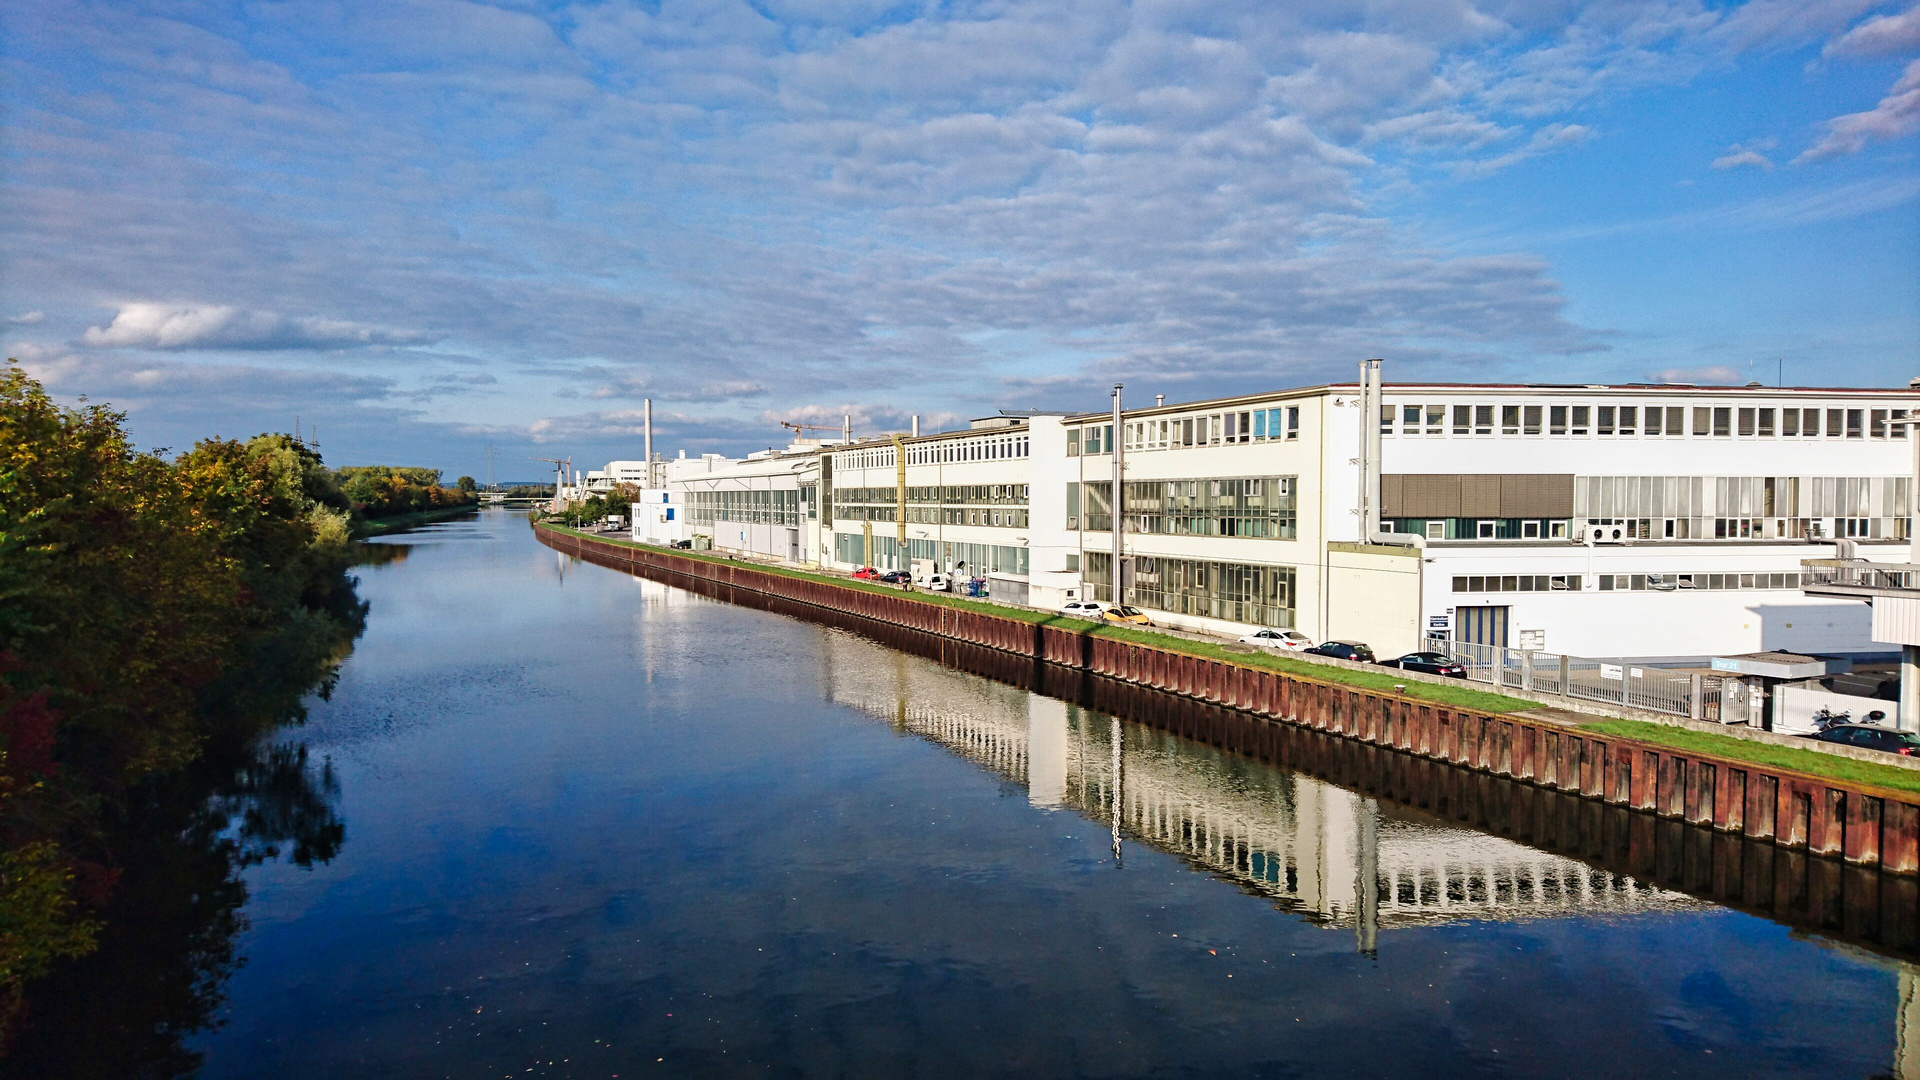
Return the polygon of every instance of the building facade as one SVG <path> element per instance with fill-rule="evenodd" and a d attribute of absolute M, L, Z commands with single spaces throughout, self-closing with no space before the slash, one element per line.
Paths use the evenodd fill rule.
<path fill-rule="evenodd" d="M 1419 648 L 1429 636 L 1582 655 L 1677 661 L 1764 649 L 1861 655 L 1891 650 L 1875 640 L 1867 604 L 1802 593 L 1801 560 L 1826 555 L 1843 539 L 1867 560 L 1904 561 L 1914 509 L 1912 438 L 1902 421 L 1920 406 L 1918 391 L 1742 387 L 1393 384 L 1371 399 L 1360 382 L 1180 404 L 1090 414 L 1000 414 L 954 432 L 816 445 L 673 471 L 664 498 L 683 501 L 684 536 L 707 535 L 716 548 L 847 570 L 867 565 L 984 579 L 994 598 L 1049 608 L 1073 599 L 1113 599 L 1114 450 L 1121 450 L 1124 599 L 1163 624 L 1237 635 L 1252 627 L 1295 628 L 1315 639 L 1360 639 L 1385 656 Z"/>

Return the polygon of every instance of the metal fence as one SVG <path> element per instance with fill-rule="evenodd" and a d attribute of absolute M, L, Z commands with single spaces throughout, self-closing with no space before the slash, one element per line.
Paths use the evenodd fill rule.
<path fill-rule="evenodd" d="M 1613 704 L 1711 721 L 1721 720 L 1722 679 L 1715 676 L 1637 665 L 1624 661 L 1591 658 L 1470 643 L 1430 635 L 1426 648 L 1454 656 L 1467 670 L 1469 679 L 1522 691 Z"/>

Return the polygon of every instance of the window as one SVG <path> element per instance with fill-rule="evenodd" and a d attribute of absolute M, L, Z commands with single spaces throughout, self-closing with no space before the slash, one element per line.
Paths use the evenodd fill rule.
<path fill-rule="evenodd" d="M 1265 440 L 1268 436 L 1268 410 L 1257 410 L 1252 413 L 1252 436 L 1257 440 Z"/>
<path fill-rule="evenodd" d="M 1694 407 L 1693 412 L 1693 419 L 1692 434 L 1696 437 L 1705 437 L 1711 433 L 1711 409 L 1704 407 Z"/>
<path fill-rule="evenodd" d="M 1624 437 L 1634 436 L 1637 423 L 1637 407 L 1627 406 L 1619 408 L 1619 434 Z"/>
<path fill-rule="evenodd" d="M 1493 431 L 1493 405 L 1476 405 L 1474 409 L 1474 435 L 1491 435 Z"/>
<path fill-rule="evenodd" d="M 1738 434 L 1743 437 L 1753 437 L 1756 432 L 1756 409 L 1749 407 L 1743 407 L 1738 410 Z"/>
<path fill-rule="evenodd" d="M 1453 418 L 1452 433 L 1457 436 L 1471 435 L 1471 407 L 1466 405 L 1454 405 L 1453 410 Z"/>
<path fill-rule="evenodd" d="M 1426 410 L 1426 435 L 1431 436 L 1443 435 L 1445 411 L 1445 405 L 1427 405 Z"/>
<path fill-rule="evenodd" d="M 1285 410 L 1286 426 L 1286 440 L 1297 440 L 1299 431 L 1299 407 L 1289 407 Z"/>
<path fill-rule="evenodd" d="M 1758 412 L 1758 435 L 1762 437 L 1772 437 L 1775 433 L 1775 420 L 1776 410 L 1772 408 L 1760 408 Z"/>
<path fill-rule="evenodd" d="M 1572 406 L 1572 419 L 1571 436 L 1586 436 L 1589 430 L 1591 406 Z"/>
<path fill-rule="evenodd" d="M 1540 435 L 1542 428 L 1542 407 L 1538 405 L 1526 405 L 1523 411 L 1523 433 L 1527 435 Z"/>
<path fill-rule="evenodd" d="M 1890 414 L 1890 437 L 1894 439 L 1905 439 L 1907 435 L 1907 425 L 1901 422 L 1907 418 L 1907 409 L 1893 409 Z"/>
<path fill-rule="evenodd" d="M 1495 534 L 1495 522 L 1488 520 L 1477 521 L 1476 532 L 1476 537 L 1482 539 L 1487 539 L 1494 538 Z"/>
<path fill-rule="evenodd" d="M 1848 409 L 1846 413 L 1846 439 L 1859 439 L 1863 437 L 1863 426 L 1864 410 L 1856 409 Z"/>
<path fill-rule="evenodd" d="M 1568 430 L 1568 406 L 1556 405 L 1549 408 L 1550 434 L 1555 435 L 1566 435 Z"/>
<path fill-rule="evenodd" d="M 1381 434 L 1391 434 L 1393 430 L 1393 407 L 1382 402 L 1380 406 L 1379 424 Z"/>
<path fill-rule="evenodd" d="M 1721 437 L 1729 436 L 1731 430 L 1731 415 L 1732 411 L 1730 407 L 1716 407 L 1712 410 L 1713 416 L 1713 435 Z"/>
<path fill-rule="evenodd" d="M 1684 416 L 1684 407 L 1667 407 L 1665 411 L 1666 419 L 1666 434 L 1677 437 L 1684 434 L 1683 424 Z"/>
<path fill-rule="evenodd" d="M 1840 437 L 1842 433 L 1843 415 L 1843 410 L 1837 409 L 1827 409 L 1826 414 L 1826 433 L 1828 437 Z"/>
<path fill-rule="evenodd" d="M 1444 540 L 1446 529 L 1444 520 L 1430 520 L 1425 523 L 1424 529 L 1426 539 L 1433 540 Z"/>
<path fill-rule="evenodd" d="M 1597 410 L 1596 434 L 1609 437 L 1615 433 L 1616 409 L 1612 406 L 1599 406 Z"/>
<path fill-rule="evenodd" d="M 1820 421 L 1821 411 L 1817 409 L 1800 409 L 1801 417 L 1800 433 L 1802 437 L 1818 437 L 1820 433 Z"/>
<path fill-rule="evenodd" d="M 1663 434 L 1662 424 L 1663 410 L 1658 407 L 1648 407 L 1645 416 L 1645 426 L 1642 433 L 1648 436 L 1659 436 Z"/>
<path fill-rule="evenodd" d="M 1530 520 L 1522 522 L 1522 530 L 1521 534 L 1523 538 L 1536 539 L 1540 537 L 1540 522 Z"/>
<path fill-rule="evenodd" d="M 1501 410 L 1501 434 L 1510 436 L 1519 434 L 1520 418 L 1520 407 L 1516 405 L 1502 405 Z"/>

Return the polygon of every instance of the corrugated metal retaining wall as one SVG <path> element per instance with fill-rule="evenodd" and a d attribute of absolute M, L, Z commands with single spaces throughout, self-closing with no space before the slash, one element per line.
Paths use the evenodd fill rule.
<path fill-rule="evenodd" d="M 542 543 L 607 566 L 634 567 L 720 583 L 1046 661 L 1435 760 L 1714 829 L 1909 876 L 1920 869 L 1920 798 L 1874 787 L 1841 783 L 1789 770 L 1585 732 L 1545 720 L 1482 714 L 1290 674 L 1229 663 L 948 606 L 772 572 L 755 566 L 688 558 L 664 549 L 615 543 L 536 526 Z"/>

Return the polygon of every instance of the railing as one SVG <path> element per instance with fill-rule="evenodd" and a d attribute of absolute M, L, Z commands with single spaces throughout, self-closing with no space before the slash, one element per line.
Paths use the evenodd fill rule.
<path fill-rule="evenodd" d="M 1625 661 L 1581 657 L 1457 641 L 1436 635 L 1428 637 L 1427 649 L 1451 655 L 1467 669 L 1469 679 L 1536 694 L 1546 694 L 1631 707 L 1699 719 L 1720 721 L 1721 678 L 1632 664 Z"/>
<path fill-rule="evenodd" d="M 1920 591 L 1920 564 L 1875 564 L 1860 560 L 1802 560 L 1802 589 L 1834 588 L 1870 591 Z"/>

